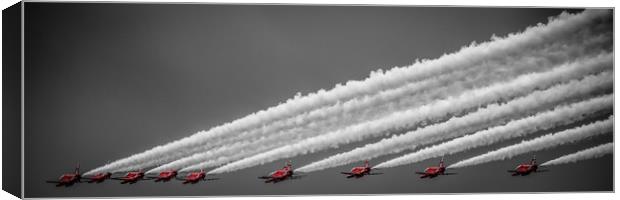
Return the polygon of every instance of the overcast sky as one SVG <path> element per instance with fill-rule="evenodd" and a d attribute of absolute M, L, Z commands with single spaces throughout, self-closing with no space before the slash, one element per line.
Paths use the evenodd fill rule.
<path fill-rule="evenodd" d="M 500 35 L 524 30 L 527 26 L 546 21 L 548 17 L 559 14 L 563 9 L 516 8 L 458 8 L 347 6 L 188 5 L 26 3 L 25 51 L 26 82 L 25 197 L 68 196 L 208 195 L 313 194 L 453 192 L 561 191 L 582 190 L 612 190 L 612 156 L 569 166 L 560 166 L 552 173 L 516 179 L 505 175 L 505 170 L 529 159 L 529 155 L 518 157 L 513 160 L 491 163 L 472 169 L 465 169 L 456 176 L 421 182 L 412 171 L 437 162 L 432 160 L 387 170 L 385 175 L 352 180 L 336 176 L 338 171 L 349 170 L 350 165 L 314 173 L 306 178 L 277 184 L 265 184 L 255 178 L 282 166 L 280 161 L 224 175 L 218 181 L 187 186 L 175 182 L 166 184 L 143 182 L 129 186 L 110 181 L 100 184 L 83 184 L 70 188 L 57 188 L 43 182 L 71 170 L 78 160 L 86 171 L 104 164 L 192 134 L 278 104 L 299 92 L 306 93 L 347 81 L 363 79 L 373 70 L 384 69 L 411 64 L 417 58 L 435 58 L 476 41 L 488 40 L 493 34 Z M 601 137 L 548 152 L 539 152 L 539 157 L 552 158 L 597 144 L 611 141 L 611 137 Z M 336 151 L 325 151 L 294 158 L 297 167 L 325 157 Z M 483 149 L 456 155 L 448 160 L 455 161 L 489 150 Z M 351 143 L 337 150 L 341 152 L 360 145 Z M 594 170 L 598 173 L 571 173 L 578 168 L 581 172 Z M 601 113 L 600 120 L 610 113 Z M 495 148 L 513 141 L 490 147 Z M 381 157 L 376 162 L 389 159 Z"/>

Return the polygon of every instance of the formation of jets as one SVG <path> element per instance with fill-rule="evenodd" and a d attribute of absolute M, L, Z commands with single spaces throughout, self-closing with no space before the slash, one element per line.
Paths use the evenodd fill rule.
<path fill-rule="evenodd" d="M 80 174 L 79 165 L 78 163 L 73 173 L 67 173 L 62 175 L 56 180 L 50 180 L 45 182 L 57 184 L 55 185 L 59 187 L 64 186 L 68 187 L 76 183 L 80 183 L 83 181 L 90 183 L 100 183 L 107 179 L 119 180 L 121 184 L 133 184 L 139 181 L 144 180 L 153 180 L 156 182 L 167 182 L 173 179 L 181 180 L 184 185 L 189 183 L 193 184 L 200 181 L 217 180 L 217 178 L 206 178 L 206 173 L 203 169 L 198 172 L 192 172 L 188 173 L 184 178 L 178 177 L 178 172 L 175 170 L 166 170 L 161 172 L 156 176 L 147 176 L 141 169 L 137 171 L 132 171 L 128 172 L 121 176 L 114 177 L 112 173 L 106 172 L 87 177 Z"/>
<path fill-rule="evenodd" d="M 73 173 L 67 173 L 60 176 L 58 180 L 46 181 L 49 183 L 53 183 L 57 186 L 70 186 L 77 183 L 81 183 L 84 180 L 89 183 L 100 183 L 107 179 L 119 180 L 121 184 L 133 184 L 143 180 L 153 180 L 156 182 L 167 182 L 173 179 L 180 180 L 184 184 L 194 184 L 203 181 L 217 180 L 219 178 L 208 178 L 204 170 L 188 173 L 183 177 L 179 177 L 177 170 L 166 170 L 161 172 L 155 176 L 148 176 L 141 170 L 128 172 L 121 176 L 114 177 L 112 173 L 106 172 L 86 177 L 80 174 L 80 168 L 78 163 Z M 259 179 L 265 179 L 264 183 L 276 183 L 284 180 L 301 178 L 304 175 L 295 174 L 291 162 L 285 162 L 285 166 L 270 173 L 266 176 L 260 176 Z M 520 164 L 513 170 L 506 170 L 514 176 L 525 176 L 534 173 L 548 171 L 543 169 L 538 165 L 535 156 L 527 163 Z M 415 171 L 415 173 L 421 175 L 419 178 L 434 178 L 441 175 L 452 175 L 457 174 L 446 172 L 443 156 L 438 165 L 428 167 L 423 171 Z M 367 175 L 379 175 L 384 173 L 371 172 L 379 169 L 371 167 L 366 160 L 363 166 L 354 167 L 348 172 L 339 172 L 347 176 L 345 178 L 360 178 Z"/>

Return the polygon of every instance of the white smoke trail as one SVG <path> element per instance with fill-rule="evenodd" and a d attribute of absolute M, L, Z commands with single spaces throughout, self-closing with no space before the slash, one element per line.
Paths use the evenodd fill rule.
<path fill-rule="evenodd" d="M 207 145 L 200 146 L 186 152 L 202 152 L 175 161 L 153 169 L 148 173 L 169 169 L 178 169 L 186 166 L 222 156 L 219 152 L 237 151 L 252 146 L 262 149 L 269 149 L 289 142 L 323 133 L 327 130 L 374 118 L 378 118 L 396 110 L 401 110 L 426 103 L 434 99 L 444 97 L 450 94 L 454 95 L 471 88 L 481 86 L 527 72 L 538 71 L 552 67 L 545 57 L 536 58 L 520 59 L 515 63 L 489 63 L 468 69 L 438 76 L 438 77 L 419 82 L 410 83 L 405 86 L 380 92 L 374 95 L 353 99 L 343 103 L 339 103 L 296 116 L 282 121 L 273 125 L 263 127 L 246 132 L 240 135 L 243 139 L 233 138 L 211 142 Z M 156 163 L 168 163 L 173 156 L 165 156 L 147 162 L 121 169 L 121 171 L 131 168 L 147 168 Z M 544 52 L 551 53 L 547 48 L 541 52 L 537 52 L 539 56 Z M 235 159 L 232 157 L 227 157 L 221 161 Z M 478 73 L 485 70 L 488 74 Z M 238 157 L 239 153 L 231 156 Z M 219 145 L 228 143 L 228 145 L 222 146 Z M 558 55 L 558 51 L 552 54 Z M 295 127 L 287 129 L 283 127 Z M 240 141 L 234 143 L 235 139 Z M 211 148 L 218 145 L 218 148 Z M 228 150 L 234 148 L 238 150 Z"/>
<path fill-rule="evenodd" d="M 397 112 L 383 118 L 351 126 L 322 135 L 304 140 L 247 158 L 229 164 L 213 170 L 209 173 L 219 173 L 228 172 L 249 167 L 260 164 L 311 152 L 322 150 L 326 148 L 334 148 L 339 145 L 362 140 L 369 137 L 379 136 L 392 129 L 396 129 L 428 120 L 434 120 L 459 113 L 463 111 L 503 99 L 509 99 L 529 93 L 539 88 L 545 88 L 558 83 L 581 77 L 593 68 L 587 67 L 581 67 L 575 64 L 570 64 L 565 66 L 559 67 L 546 72 L 529 74 L 520 76 L 508 82 L 499 83 L 488 87 L 476 89 L 458 96 L 437 101 L 414 109 Z"/>
<path fill-rule="evenodd" d="M 157 172 L 168 169 L 177 169 L 200 163 L 202 164 L 190 167 L 192 169 L 199 169 L 216 166 L 251 155 L 281 146 L 296 140 L 318 135 L 325 133 L 317 130 L 307 131 L 292 129 L 291 131 L 287 131 L 274 134 L 254 140 L 249 140 L 238 142 L 207 151 L 202 153 L 198 153 L 175 161 L 150 170 L 149 173 Z M 595 71 L 604 69 L 604 65 L 611 66 L 611 62 L 612 58 L 611 54 L 604 54 L 589 61 L 583 61 L 587 66 L 582 67 Z M 405 107 L 394 106 L 390 109 L 383 108 L 382 110 L 403 110 Z M 601 64 L 600 61 L 594 61 L 594 59 L 599 59 L 608 60 L 609 64 Z M 389 99 L 394 95 L 389 94 L 379 98 L 377 98 L 382 100 Z M 494 76 L 489 75 L 476 72 L 476 74 L 482 74 L 482 76 Z M 413 100 L 421 100 L 418 98 L 406 98 Z M 377 115 L 378 111 L 369 114 Z M 504 73 L 498 73 L 494 75 L 498 78 L 497 74 L 506 74 Z M 457 85 L 462 82 L 456 82 Z M 460 94 L 455 91 L 454 94 Z M 143 165 L 138 167 L 144 168 Z M 364 97 L 364 100 L 369 99 Z M 355 118 L 351 116 L 350 118 Z"/>
<path fill-rule="evenodd" d="M 369 159 L 392 153 L 397 153 L 407 149 L 415 149 L 417 145 L 428 144 L 451 138 L 457 137 L 501 123 L 506 120 L 537 112 L 537 110 L 547 108 L 572 98 L 587 96 L 591 93 L 603 90 L 610 90 L 613 86 L 613 78 L 611 72 L 605 72 L 596 76 L 589 76 L 581 80 L 574 80 L 567 84 L 558 85 L 542 91 L 536 91 L 524 97 L 518 98 L 501 105 L 494 104 L 490 105 L 485 108 L 460 117 L 454 117 L 443 123 L 434 124 L 423 128 L 400 135 L 396 135 L 378 142 L 360 147 L 348 152 L 338 154 L 302 167 L 297 171 L 309 172 L 342 165 L 365 159 Z M 611 57 L 608 57 L 607 66 L 611 66 Z M 589 69 L 589 66 L 581 66 Z"/>
<path fill-rule="evenodd" d="M 574 163 L 584 160 L 592 159 L 601 157 L 607 154 L 613 154 L 613 142 L 609 143 L 603 144 L 598 146 L 579 151 L 571 154 L 562 156 L 558 158 L 546 162 L 540 165 L 542 166 L 557 165 L 563 164 Z"/>
<path fill-rule="evenodd" d="M 399 87 L 405 84 L 468 67 L 492 58 L 514 53 L 527 51 L 530 47 L 542 44 L 575 33 L 600 19 L 607 20 L 609 13 L 602 11 L 588 10 L 576 15 L 565 13 L 553 19 L 546 25 L 539 24 L 538 26 L 529 28 L 521 34 L 513 34 L 503 38 L 493 38 L 492 41 L 463 48 L 457 53 L 445 55 L 435 60 L 424 60 L 407 67 L 395 68 L 386 72 L 380 71 L 374 72 L 366 79 L 362 81 L 350 81 L 343 85 L 339 85 L 328 91 L 323 90 L 303 96 L 298 95 L 282 104 L 262 111 L 257 112 L 240 119 L 222 125 L 164 145 L 155 147 L 142 153 L 136 154 L 90 171 L 85 174 L 92 174 L 105 171 L 111 171 L 149 161 L 170 155 L 174 158 L 179 156 L 190 155 L 196 151 L 185 151 L 208 143 L 236 136 L 243 132 L 279 120 L 335 103 L 382 91 L 386 89 Z"/>
<path fill-rule="evenodd" d="M 488 162 L 507 159 L 524 153 L 547 149 L 549 149 L 564 144 L 576 142 L 587 138 L 613 132 L 613 116 L 608 119 L 603 121 L 599 121 L 586 125 L 556 133 L 550 134 L 509 146 L 474 157 L 461 161 L 449 166 L 449 168 L 458 168 L 481 164 Z"/>
<path fill-rule="evenodd" d="M 419 82 L 410 83 L 402 87 L 381 91 L 376 94 L 350 100 L 343 103 L 338 103 L 298 115 L 294 117 L 244 132 L 238 136 L 211 142 L 188 150 L 184 149 L 183 154 L 195 154 L 153 169 L 148 172 L 156 172 L 167 169 L 176 169 L 203 161 L 219 154 L 215 153 L 233 147 L 242 149 L 249 145 L 258 146 L 259 141 L 271 146 L 264 148 L 260 145 L 261 149 L 272 148 L 288 141 L 305 138 L 323 133 L 327 130 L 336 128 L 362 121 L 378 118 L 396 110 L 401 110 L 426 103 L 434 99 L 457 94 L 470 88 L 483 86 L 509 77 L 513 77 L 526 72 L 540 71 L 552 67 L 548 58 L 542 57 L 546 52 L 550 55 L 561 55 L 561 52 L 553 52 L 546 48 L 536 54 L 540 57 L 517 59 L 514 63 L 501 63 L 489 62 L 482 65 L 474 66 L 466 70 L 445 74 Z M 175 153 L 123 168 L 117 169 L 121 171 L 139 168 L 145 168 L 162 163 L 166 163 L 178 158 L 181 154 Z M 485 70 L 488 74 L 478 73 Z"/>
<path fill-rule="evenodd" d="M 613 106 L 613 95 L 607 95 L 599 97 L 565 106 L 561 106 L 551 111 L 544 112 L 522 119 L 512 121 L 503 126 L 497 126 L 492 128 L 436 145 L 422 149 L 416 152 L 404 155 L 388 161 L 378 164 L 375 168 L 388 168 L 418 162 L 427 159 L 456 153 L 481 146 L 488 145 L 505 140 L 523 136 L 534 133 L 541 130 L 545 130 L 562 125 L 566 125 L 586 118 L 592 114 L 605 109 L 611 109 Z"/>
<path fill-rule="evenodd" d="M 173 168 L 179 168 L 207 160 L 208 166 L 214 166 L 244 157 L 246 157 L 238 153 L 230 155 L 223 155 L 220 153 L 235 152 L 252 146 L 254 151 L 245 153 L 252 154 L 276 147 L 295 140 L 323 133 L 331 129 L 368 119 L 372 117 L 377 118 L 395 110 L 402 110 L 415 104 L 420 105 L 430 100 L 431 97 L 438 97 L 450 93 L 455 95 L 467 88 L 477 87 L 471 83 L 484 82 L 477 86 L 488 84 L 499 78 L 517 76 L 514 71 L 512 76 L 502 72 L 517 69 L 524 71 L 534 65 L 525 63 L 530 63 L 534 60 L 540 63 L 548 64 L 546 57 L 557 57 L 550 60 L 566 60 L 563 52 L 573 52 L 569 49 L 581 49 L 583 44 L 571 44 L 578 47 L 574 48 L 565 42 L 558 42 L 563 48 L 552 47 L 548 46 L 542 49 L 537 49 L 526 55 L 521 55 L 523 59 L 516 56 L 508 56 L 509 60 L 503 67 L 501 62 L 496 63 L 491 60 L 485 61 L 484 68 L 477 66 L 473 66 L 466 70 L 446 74 L 419 82 L 411 83 L 403 87 L 384 91 L 362 98 L 353 99 L 342 104 L 337 104 L 319 109 L 281 121 L 274 125 L 264 126 L 258 131 L 245 132 L 240 136 L 245 140 L 236 143 L 209 150 L 216 142 L 193 149 L 191 153 L 205 151 L 175 161 L 153 169 L 152 172 Z M 409 96 L 423 89 L 445 85 L 447 81 L 452 82 L 449 90 L 442 88 L 438 88 L 413 96 Z M 280 128 L 294 126 L 294 128 L 272 134 L 265 137 L 264 134 L 273 132 Z M 475 77 L 476 80 L 456 81 L 460 78 Z M 404 99 L 404 103 L 400 103 L 395 106 L 393 102 L 399 98 Z M 165 157 L 166 161 L 154 160 L 150 162 L 157 163 L 162 163 L 170 161 L 168 157 Z M 149 167 L 152 163 L 147 163 L 137 167 L 142 168 Z M 365 110 L 363 115 L 356 115 L 359 110 Z M 329 123 L 318 123 L 325 119 L 329 119 Z M 538 70 L 546 68 L 539 64 Z M 483 70 L 488 73 L 478 73 Z M 600 42 L 595 44 L 600 47 Z M 462 87 L 468 84 L 472 86 Z M 212 161 L 217 157 L 218 161 Z M 560 54 L 562 58 L 557 58 Z M 233 148 L 238 150 L 229 150 Z M 536 69 L 528 69 L 533 71 Z M 425 98 L 419 96 L 426 96 Z"/>

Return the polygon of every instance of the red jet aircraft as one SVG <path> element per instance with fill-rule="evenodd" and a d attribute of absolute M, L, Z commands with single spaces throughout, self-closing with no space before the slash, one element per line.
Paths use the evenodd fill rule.
<path fill-rule="evenodd" d="M 436 177 L 440 175 L 452 175 L 457 173 L 447 173 L 445 172 L 446 168 L 445 168 L 443 156 L 439 163 L 439 166 L 432 166 L 425 169 L 424 172 L 414 172 L 417 174 L 421 174 L 420 178 L 428 178 L 426 177 L 432 178 Z"/>
<path fill-rule="evenodd" d="M 178 180 L 182 180 L 183 182 L 181 183 L 185 184 L 189 184 L 188 183 L 194 184 L 200 181 L 216 180 L 219 178 L 214 178 L 208 179 L 206 178 L 206 174 L 203 168 L 198 172 L 192 172 L 187 174 L 185 178 L 177 178 Z"/>
<path fill-rule="evenodd" d="M 91 183 L 100 183 L 107 179 L 111 177 L 112 174 L 108 172 L 104 173 L 99 173 L 93 176 L 87 177 L 83 177 L 81 178 L 89 180 L 86 182 Z"/>
<path fill-rule="evenodd" d="M 271 173 L 267 176 L 262 176 L 257 178 L 264 179 L 268 179 L 264 182 L 267 183 L 272 182 L 275 183 L 289 178 L 293 179 L 301 177 L 292 175 L 294 174 L 291 164 L 289 160 L 284 167 Z"/>
<path fill-rule="evenodd" d="M 59 180 L 47 181 L 45 182 L 51 183 L 55 183 L 57 187 L 64 186 L 68 187 L 78 182 L 81 182 L 81 178 L 82 178 L 79 171 L 79 163 L 78 163 L 75 169 L 74 173 L 66 173 L 62 175 L 57 179 Z"/>
<path fill-rule="evenodd" d="M 350 171 L 351 172 L 341 172 L 341 174 L 345 174 L 348 175 L 347 178 L 351 178 L 353 177 L 358 178 L 362 177 L 366 175 L 378 175 L 383 173 L 371 173 L 372 168 L 369 165 L 368 161 L 367 159 L 364 163 L 364 166 L 360 166 L 352 168 Z"/>
<path fill-rule="evenodd" d="M 139 171 L 135 171 L 129 172 L 123 177 L 116 177 L 110 178 L 116 180 L 121 180 L 121 184 L 127 184 L 125 183 L 133 184 L 140 180 L 145 180 L 152 179 L 144 176 L 144 173 L 141 168 Z"/>
<path fill-rule="evenodd" d="M 154 177 L 149 177 L 147 178 L 154 179 L 155 179 L 155 182 L 161 182 L 159 181 L 166 182 L 167 182 L 176 177 L 178 173 L 177 172 L 176 170 L 166 170 L 159 173 L 158 176 Z"/>
<path fill-rule="evenodd" d="M 535 156 L 534 155 L 529 164 L 527 163 L 521 164 L 517 166 L 514 170 L 508 170 L 508 172 L 512 173 L 512 176 L 517 176 L 519 175 L 524 176 L 528 175 L 533 172 L 543 172 L 548 170 L 539 170 L 539 165 L 537 164 Z"/>

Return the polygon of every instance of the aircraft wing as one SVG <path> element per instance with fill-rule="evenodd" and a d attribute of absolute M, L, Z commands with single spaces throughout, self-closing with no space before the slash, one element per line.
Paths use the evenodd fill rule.
<path fill-rule="evenodd" d="M 293 179 L 297 179 L 305 177 L 307 175 L 303 174 L 305 175 L 293 175 L 289 178 Z"/>
<path fill-rule="evenodd" d="M 91 177 L 82 177 L 81 176 L 80 181 L 92 181 L 95 180 Z"/>
<path fill-rule="evenodd" d="M 57 183 L 55 184 L 60 183 L 62 183 L 60 181 L 52 180 L 48 180 L 45 182 L 50 183 Z"/>
<path fill-rule="evenodd" d="M 118 180 L 129 180 L 127 178 L 123 177 L 112 177 L 109 179 Z"/>
<path fill-rule="evenodd" d="M 369 173 L 366 175 L 380 175 L 385 173 Z"/>
<path fill-rule="evenodd" d="M 340 172 L 341 174 L 352 175 L 353 175 L 353 173 L 347 172 Z"/>
<path fill-rule="evenodd" d="M 270 179 L 273 177 L 269 176 L 261 176 L 257 178 L 261 179 Z"/>
<path fill-rule="evenodd" d="M 121 178 L 125 178 L 126 174 L 127 173 L 121 172 L 113 172 L 110 177 L 110 179 L 121 180 L 125 180 L 123 179 Z"/>

